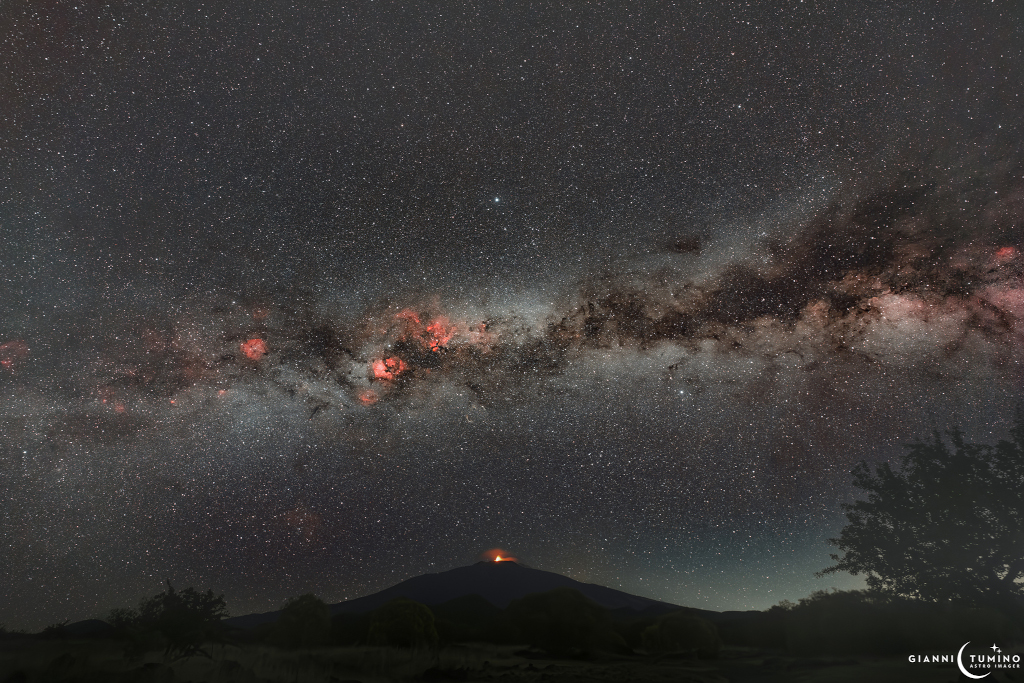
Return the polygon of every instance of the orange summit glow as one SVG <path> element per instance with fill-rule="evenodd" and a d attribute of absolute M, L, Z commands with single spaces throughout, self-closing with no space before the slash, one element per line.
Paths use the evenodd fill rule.
<path fill-rule="evenodd" d="M 512 556 L 509 552 L 499 548 L 495 548 L 485 551 L 482 555 L 485 561 L 492 562 L 505 562 L 509 561 L 516 562 L 517 558 Z"/>
<path fill-rule="evenodd" d="M 248 358 L 255 361 L 261 359 L 268 351 L 266 344 L 261 338 L 254 338 L 243 342 L 240 346 L 242 353 Z"/>

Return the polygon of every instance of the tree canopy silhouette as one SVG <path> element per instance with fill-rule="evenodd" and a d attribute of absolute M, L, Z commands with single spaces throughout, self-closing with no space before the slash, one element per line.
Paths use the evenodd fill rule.
<path fill-rule="evenodd" d="M 607 611 L 575 589 L 563 586 L 545 592 L 530 594 L 512 601 L 506 609 L 506 616 L 529 644 L 557 656 L 589 653 L 597 650 L 628 651 L 625 641 L 614 631 Z"/>
<path fill-rule="evenodd" d="M 203 643 L 218 636 L 221 629 L 220 621 L 228 615 L 224 596 L 215 596 L 211 590 L 201 593 L 190 587 L 177 592 L 167 579 L 167 590 L 140 603 L 138 610 L 121 608 L 113 610 L 109 618 L 111 624 L 120 631 L 144 644 L 146 634 L 159 634 L 165 645 L 165 657 L 182 658 L 199 654 L 210 657 L 202 647 Z"/>
<path fill-rule="evenodd" d="M 718 657 L 722 643 L 715 625 L 703 618 L 682 611 L 668 614 L 659 618 L 642 632 L 642 644 L 648 652 L 661 654 L 686 650 L 693 650 L 701 659 L 713 659 Z"/>
<path fill-rule="evenodd" d="M 404 598 L 397 598 L 373 611 L 370 615 L 370 625 L 367 639 L 369 644 L 397 647 L 426 648 L 435 648 L 439 640 L 434 621 L 434 615 L 426 605 Z"/>
<path fill-rule="evenodd" d="M 863 461 L 854 468 L 854 485 L 867 493 L 867 499 L 844 505 L 849 524 L 830 542 L 844 554 L 830 556 L 837 563 L 823 570 L 818 576 L 842 571 L 865 575 L 869 589 L 885 594 L 990 607 L 1024 615 L 1024 469 L 1024 422 L 1019 415 L 1009 441 L 1003 439 L 994 446 L 967 442 L 958 428 L 948 432 L 948 441 L 935 432 L 931 440 L 911 444 L 898 472 L 884 462 L 872 471 Z"/>
<path fill-rule="evenodd" d="M 280 614 L 274 627 L 271 640 L 281 646 L 289 648 L 316 647 L 328 644 L 331 626 L 331 618 L 329 609 L 325 603 L 313 594 L 306 594 L 287 601 Z"/>

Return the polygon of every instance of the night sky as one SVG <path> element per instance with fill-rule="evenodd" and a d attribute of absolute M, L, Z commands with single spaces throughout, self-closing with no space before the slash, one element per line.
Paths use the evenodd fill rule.
<path fill-rule="evenodd" d="M 312 591 L 330 603 L 376 591 L 418 574 L 469 564 L 488 548 L 504 548 L 531 566 L 674 603 L 712 609 L 758 609 L 823 588 L 864 585 L 846 574 L 818 579 L 852 496 L 850 469 L 859 460 L 897 462 L 905 443 L 958 424 L 979 442 L 1002 438 L 1011 424 L 1024 378 L 1024 23 L 1019 2 L 902 3 L 871 9 L 856 3 L 637 3 L 135 2 L 12 0 L 0 4 L 0 621 L 17 629 L 97 616 L 161 591 L 162 581 L 224 593 L 232 615 L 278 608 L 286 598 Z"/>

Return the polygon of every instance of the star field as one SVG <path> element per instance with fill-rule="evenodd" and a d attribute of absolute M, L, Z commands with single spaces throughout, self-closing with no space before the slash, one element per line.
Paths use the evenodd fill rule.
<path fill-rule="evenodd" d="M 794 2 L 764 8 L 740 3 L 663 3 L 655 10 L 614 3 L 433 7 L 368 1 L 333 7 L 290 4 L 54 2 L 6 2 L 0 9 L 0 576 L 0 623 L 20 629 L 97 616 L 159 591 L 162 581 L 225 593 L 232 615 L 275 609 L 287 598 L 312 591 L 331 603 L 372 592 L 417 574 L 468 564 L 487 548 L 506 548 L 526 564 L 677 604 L 714 609 L 761 609 L 819 588 L 860 586 L 854 577 L 813 578 L 829 561 L 825 539 L 838 533 L 855 462 L 896 461 L 908 441 L 957 424 L 978 441 L 1004 437 L 1024 380 L 1024 158 L 1021 144 L 1022 16 L 1012 2 L 875 9 Z"/>

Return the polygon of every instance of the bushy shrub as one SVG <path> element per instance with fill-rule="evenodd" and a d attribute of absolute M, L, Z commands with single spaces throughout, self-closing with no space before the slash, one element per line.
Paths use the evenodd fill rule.
<path fill-rule="evenodd" d="M 219 640 L 222 632 L 221 620 L 228 615 L 223 595 L 215 596 L 211 590 L 201 593 L 190 587 L 177 592 L 167 580 L 167 590 L 141 602 L 138 610 L 119 608 L 112 611 L 108 619 L 119 635 L 133 644 L 136 650 L 144 650 L 159 646 L 164 646 L 166 657 L 180 658 L 200 654 L 209 656 L 202 648 L 203 643 L 209 640 Z"/>
<path fill-rule="evenodd" d="M 573 589 L 563 587 L 542 593 L 528 595 L 511 603 L 505 611 L 510 623 L 518 629 L 523 639 L 531 645 L 554 655 L 575 655 L 591 653 L 596 650 L 624 651 L 628 649 L 622 638 L 613 630 L 606 610 Z"/>
<path fill-rule="evenodd" d="M 329 610 L 325 603 L 313 594 L 306 594 L 289 600 L 283 608 L 270 634 L 270 641 L 276 645 L 288 648 L 318 647 L 328 644 L 331 630 L 331 620 Z"/>
<path fill-rule="evenodd" d="M 781 623 L 787 650 L 794 654 L 865 654 L 888 655 L 934 648 L 955 648 L 970 640 L 1010 641 L 1014 636 L 1012 624 L 1007 617 L 993 610 L 891 597 L 867 591 L 818 591 L 794 604 L 788 603 L 771 608 L 768 613 Z"/>
<path fill-rule="evenodd" d="M 781 609 L 776 606 L 767 611 L 752 611 L 725 616 L 716 621 L 716 626 L 724 644 L 733 646 L 784 649 L 786 645 L 784 618 Z"/>
<path fill-rule="evenodd" d="M 653 624 L 647 627 L 642 634 L 642 641 L 644 649 L 652 653 L 665 653 L 685 651 L 693 651 L 702 659 L 717 659 L 721 645 L 721 640 L 714 624 L 702 618 L 684 613 L 673 613 L 660 618 Z"/>
<path fill-rule="evenodd" d="M 403 598 L 399 598 L 388 603 L 372 612 L 370 616 L 370 624 L 367 638 L 368 644 L 397 647 L 430 648 L 436 647 L 438 643 L 438 635 L 431 610 L 423 604 Z"/>
<path fill-rule="evenodd" d="M 456 598 L 444 603 L 430 606 L 435 618 L 435 625 L 442 643 L 477 641 L 485 640 L 495 635 L 495 624 L 503 617 L 503 611 L 478 594 L 473 594 Z"/>
<path fill-rule="evenodd" d="M 783 623 L 787 649 L 794 654 L 895 654 L 912 646 L 899 621 L 883 617 L 887 610 L 856 592 L 829 592 L 819 591 L 793 605 L 783 606 L 787 613 Z"/>
<path fill-rule="evenodd" d="M 51 624 L 45 627 L 39 634 L 40 638 L 51 640 L 66 640 L 70 635 L 66 627 L 68 623 L 66 619 L 64 622 Z"/>

